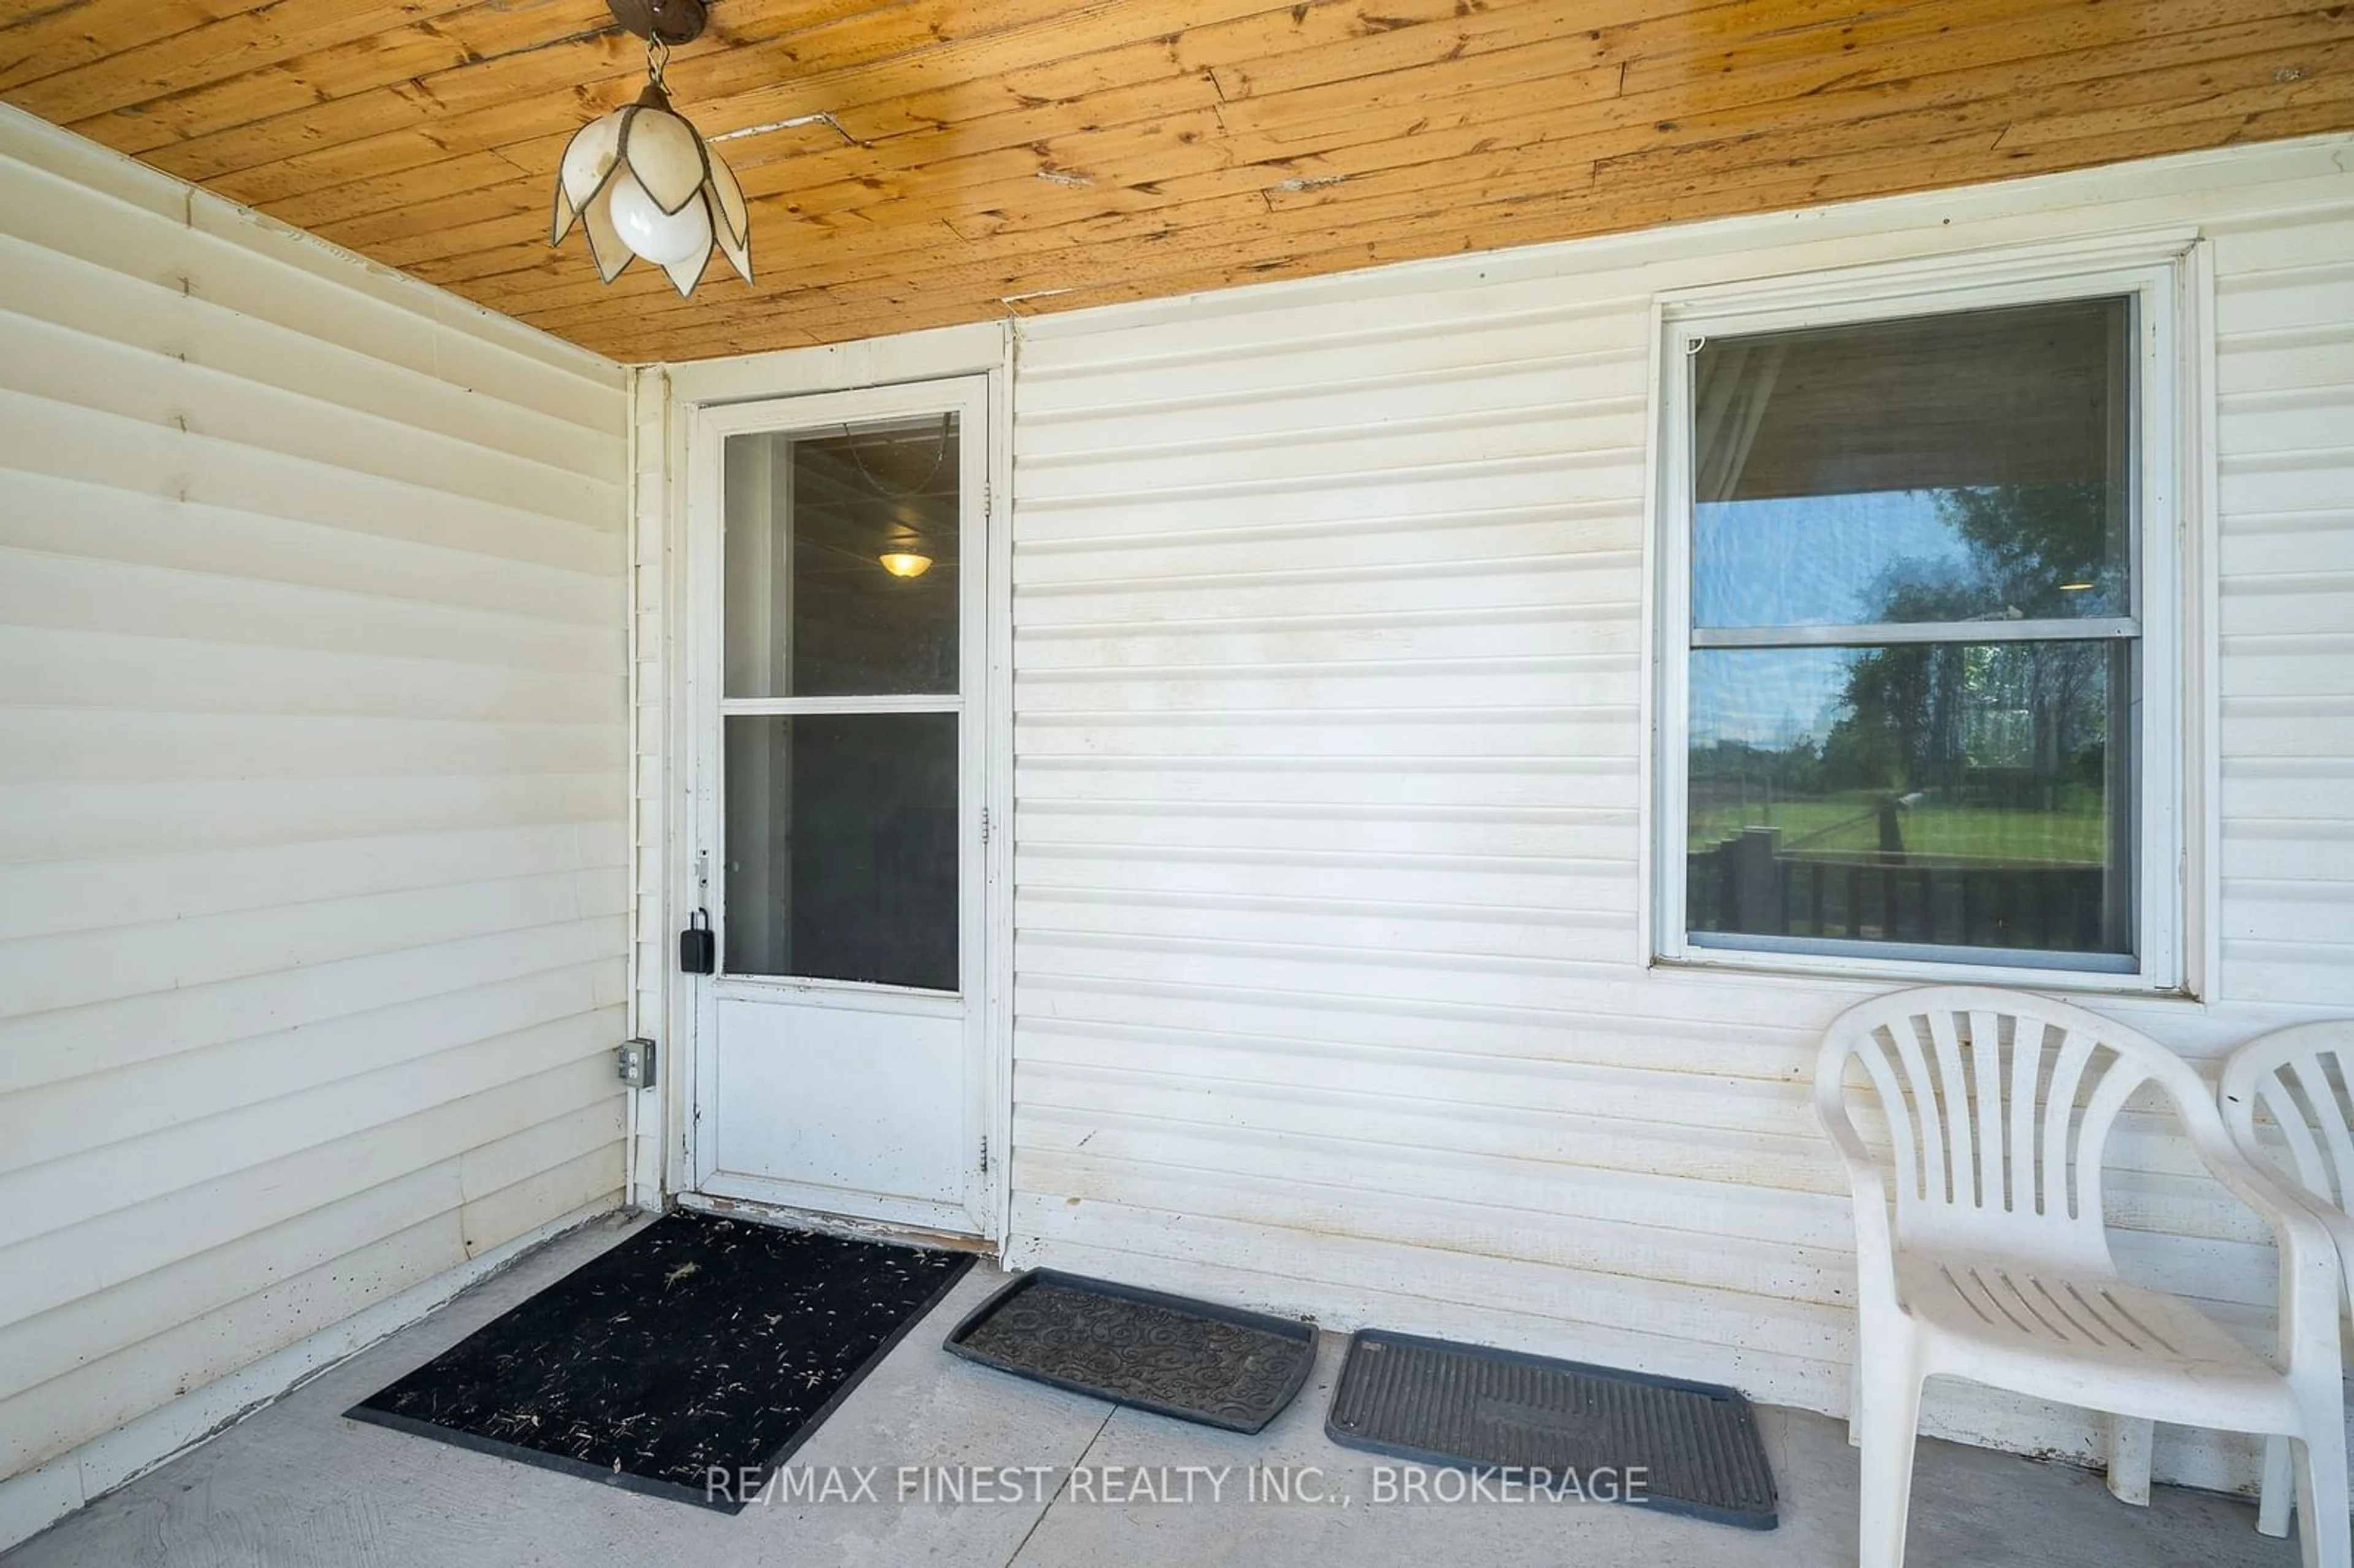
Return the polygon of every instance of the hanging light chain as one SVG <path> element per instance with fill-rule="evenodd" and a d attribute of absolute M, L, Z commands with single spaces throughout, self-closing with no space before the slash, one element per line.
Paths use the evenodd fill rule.
<path fill-rule="evenodd" d="M 886 485 L 872 472 L 861 454 L 851 427 L 846 423 L 842 424 L 843 444 L 872 491 L 879 497 L 887 499 L 895 496 L 911 498 L 926 494 L 941 470 L 951 433 L 951 417 L 944 413 L 931 466 L 923 478 L 912 487 L 902 489 Z"/>
<path fill-rule="evenodd" d="M 661 38 L 658 33 L 647 37 L 647 71 L 650 81 L 657 89 L 667 92 L 664 70 L 671 53 L 671 46 Z"/>

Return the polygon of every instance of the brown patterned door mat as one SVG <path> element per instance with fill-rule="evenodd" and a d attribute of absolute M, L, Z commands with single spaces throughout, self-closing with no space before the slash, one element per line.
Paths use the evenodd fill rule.
<path fill-rule="evenodd" d="M 1021 1275 L 968 1316 L 949 1337 L 944 1347 L 953 1354 L 1011 1373 L 1139 1409 L 1242 1433 L 1257 1433 L 1292 1402 L 1310 1373 L 1316 1351 L 1314 1325 L 1041 1268 Z"/>

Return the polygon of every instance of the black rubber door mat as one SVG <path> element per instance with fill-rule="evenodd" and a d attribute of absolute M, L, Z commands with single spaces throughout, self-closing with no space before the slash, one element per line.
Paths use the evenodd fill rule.
<path fill-rule="evenodd" d="M 735 1512 L 972 1264 L 970 1255 L 807 1233 L 678 1211 L 648 1226 L 345 1413 L 353 1418 L 647 1493 Z M 727 1475 L 723 1489 L 709 1485 L 715 1468 Z"/>
<path fill-rule="evenodd" d="M 1749 1529 L 1770 1530 L 1777 1523 L 1776 1490 L 1749 1401 L 1734 1389 L 1375 1330 L 1353 1336 L 1328 1412 L 1327 1435 L 1342 1446 L 1433 1465 L 1543 1474 L 1547 1487 L 1626 1501 Z"/>
<path fill-rule="evenodd" d="M 1153 1413 L 1242 1433 L 1257 1433 L 1295 1398 L 1314 1363 L 1314 1325 L 1042 1268 L 1017 1277 L 960 1323 L 945 1343 L 949 1352 L 1001 1371 Z"/>

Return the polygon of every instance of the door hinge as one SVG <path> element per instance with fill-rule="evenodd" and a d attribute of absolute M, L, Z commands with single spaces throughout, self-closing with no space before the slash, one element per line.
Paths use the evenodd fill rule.
<path fill-rule="evenodd" d="M 991 829 L 991 813 L 987 808 L 983 808 L 981 813 L 981 842 L 984 846 L 990 842 Z"/>
<path fill-rule="evenodd" d="M 991 1168 L 991 1150 L 988 1138 L 984 1135 L 980 1141 L 980 1170 L 982 1174 L 987 1174 Z"/>

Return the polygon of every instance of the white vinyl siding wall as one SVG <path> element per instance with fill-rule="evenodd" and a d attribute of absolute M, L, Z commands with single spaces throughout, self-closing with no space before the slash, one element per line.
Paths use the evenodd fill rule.
<path fill-rule="evenodd" d="M 659 523 L 672 505 L 668 458 L 671 404 L 667 381 L 661 368 L 633 369 L 628 482 L 631 489 L 631 567 L 626 612 L 630 618 L 631 831 L 630 1034 L 656 1041 L 656 1082 L 645 1090 L 624 1091 L 633 1143 L 628 1153 L 631 1204 L 658 1210 L 665 1192 L 677 1190 L 684 1162 L 674 1170 L 669 1153 L 684 1140 L 684 1102 L 671 1091 L 671 1074 L 686 1064 L 683 1039 L 672 1036 L 667 1024 L 674 1001 L 674 901 L 666 895 L 665 876 L 676 863 L 666 852 L 673 833 L 684 831 L 684 805 L 671 797 L 671 759 L 684 743 L 677 706 L 667 700 L 675 621 L 669 609 L 673 589 L 665 530 Z"/>
<path fill-rule="evenodd" d="M 26 1472 L 5 1522 L 20 1528 L 117 1478 L 69 1451 L 503 1245 L 620 1198 L 621 1102 L 610 1054 L 625 1032 L 628 880 L 624 491 L 628 399 L 620 369 L 255 218 L 9 111 L 0 111 L 0 1478 Z"/>
<path fill-rule="evenodd" d="M 1817 1033 L 1862 984 L 1646 967 L 1649 474 L 1656 296 L 1714 283 L 2143 231 L 2204 235 L 2213 278 L 2212 415 L 2221 480 L 2183 564 L 2221 593 L 2192 606 L 2190 776 L 2216 833 L 2191 829 L 2205 1002 L 2096 1001 L 2203 1062 L 2267 1025 L 2354 1010 L 2354 183 L 2341 137 L 1024 321 L 1014 375 L 1016 1026 L 1011 1257 L 1318 1316 L 1328 1328 L 1376 1323 L 1737 1383 L 1764 1399 L 1845 1410 L 1854 1280 L 1848 1198 L 1808 1102 Z M 2112 1150 L 2127 1269 L 2261 1327 L 2274 1288 L 2266 1233 L 2209 1182 L 2165 1125 L 2130 1117 Z M 2095 1429 L 2075 1414 L 1933 1388 L 1933 1427 L 2022 1446 L 2094 1453 Z M 2161 1436 L 2160 1473 L 2225 1485 L 2251 1479 L 2244 1446 Z"/>

